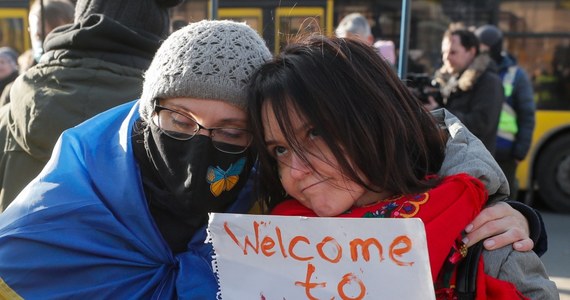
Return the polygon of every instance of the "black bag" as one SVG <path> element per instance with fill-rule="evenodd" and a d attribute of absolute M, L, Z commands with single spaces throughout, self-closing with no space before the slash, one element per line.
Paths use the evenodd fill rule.
<path fill-rule="evenodd" d="M 483 242 L 481 241 L 474 245 L 469 248 L 466 256 L 459 264 L 457 268 L 456 288 L 456 292 L 459 300 L 471 300 L 475 299 L 476 294 L 477 280 L 477 273 L 479 260 L 483 250 Z"/>

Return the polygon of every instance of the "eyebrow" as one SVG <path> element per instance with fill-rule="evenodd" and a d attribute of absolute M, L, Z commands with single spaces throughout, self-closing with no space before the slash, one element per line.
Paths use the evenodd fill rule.
<path fill-rule="evenodd" d="M 296 136 L 300 134 L 301 133 L 303 133 L 306 128 L 310 127 L 310 123 L 306 122 L 303 122 L 298 126 L 294 128 L 293 127 L 293 131 Z M 271 146 L 278 143 L 277 141 L 273 139 L 268 139 L 270 140 L 265 139 L 265 142 L 267 146 Z M 283 134 L 285 138 L 285 134 Z"/>

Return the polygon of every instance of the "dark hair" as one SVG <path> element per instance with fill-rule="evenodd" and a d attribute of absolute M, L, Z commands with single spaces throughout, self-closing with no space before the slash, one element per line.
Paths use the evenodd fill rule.
<path fill-rule="evenodd" d="M 476 54 L 479 54 L 479 40 L 475 34 L 475 33 L 467 29 L 449 29 L 444 33 L 444 37 L 442 38 L 451 38 L 451 36 L 455 35 L 459 37 L 461 45 L 466 49 L 469 50 L 474 47 L 476 51 Z"/>
<path fill-rule="evenodd" d="M 282 53 L 262 66 L 253 76 L 249 86 L 249 103 L 248 107 L 255 144 L 259 151 L 259 186 L 260 198 L 270 208 L 281 201 L 285 195 L 276 170 L 276 161 L 266 150 L 262 118 L 262 105 L 267 102 L 273 109 L 283 133 L 295 153 L 307 163 L 307 157 L 292 131 L 294 126 L 287 108 L 292 107 L 319 131 L 324 141 L 334 154 L 342 172 L 352 180 L 372 190 L 377 187 L 399 194 L 422 192 L 436 185 L 438 180 L 426 180 L 426 176 L 436 173 L 443 162 L 445 141 L 434 120 L 396 75 L 389 65 L 369 46 L 357 40 L 314 35 L 285 47 Z"/>

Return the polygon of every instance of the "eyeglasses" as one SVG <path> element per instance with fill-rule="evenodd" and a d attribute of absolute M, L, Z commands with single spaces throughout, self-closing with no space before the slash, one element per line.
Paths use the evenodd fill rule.
<path fill-rule="evenodd" d="M 208 131 L 214 147 L 221 152 L 232 154 L 238 154 L 244 152 L 250 145 L 253 139 L 252 133 L 245 129 L 237 128 L 220 128 L 222 127 L 207 128 L 200 124 L 191 117 L 181 112 L 165 107 L 159 105 L 155 105 L 155 110 L 157 117 L 156 124 L 162 132 L 173 139 L 182 140 L 190 140 L 202 129 Z"/>

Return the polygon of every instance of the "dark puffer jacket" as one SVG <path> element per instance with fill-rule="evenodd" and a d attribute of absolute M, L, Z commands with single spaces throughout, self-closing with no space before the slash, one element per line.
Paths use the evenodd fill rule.
<path fill-rule="evenodd" d="M 55 29 L 48 37 L 45 44 L 46 51 L 38 64 L 16 79 L 10 93 L 10 103 L 0 109 L 0 140 L 5 141 L 0 154 L 0 213 L 31 180 L 37 176 L 47 162 L 58 137 L 64 130 L 77 125 L 95 115 L 118 105 L 138 98 L 142 90 L 143 74 L 164 37 L 137 32 L 101 14 L 93 14 L 80 22 Z"/>
<path fill-rule="evenodd" d="M 494 154 L 496 143 L 496 138 L 498 123 L 504 97 L 503 91 L 502 82 L 496 71 L 496 67 L 488 55 L 478 55 L 465 71 L 458 75 L 453 75 L 443 71 L 443 69 L 438 70 L 435 75 L 435 80 L 439 83 L 444 107 L 460 119 L 460 120 L 475 136 L 479 138 L 490 152 Z"/>
<path fill-rule="evenodd" d="M 512 95 L 506 99 L 508 104 L 516 113 L 516 121 L 518 130 L 516 134 L 514 142 L 509 142 L 503 139 L 498 138 L 497 147 L 495 157 L 499 160 L 512 159 L 523 160 L 527 154 L 530 148 L 532 140 L 532 136 L 535 125 L 535 108 L 533 86 L 526 72 L 518 66 L 515 58 L 507 53 L 503 53 L 501 61 L 498 67 L 500 76 L 504 79 L 510 67 L 517 66 L 515 75 L 512 84 Z"/>

